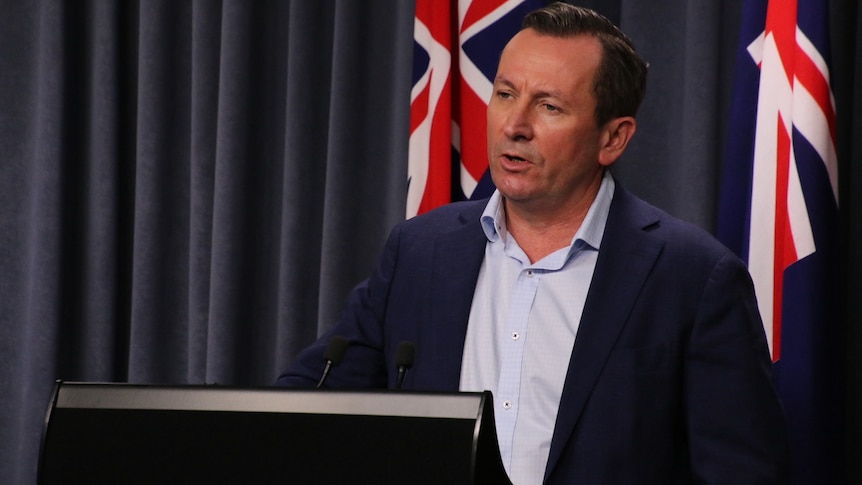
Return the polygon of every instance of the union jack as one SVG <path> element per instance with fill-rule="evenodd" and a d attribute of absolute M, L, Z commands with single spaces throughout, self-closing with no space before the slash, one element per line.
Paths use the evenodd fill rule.
<path fill-rule="evenodd" d="M 417 215 L 454 200 L 485 197 L 494 190 L 487 173 L 487 157 L 485 108 L 490 98 L 499 55 L 508 40 L 517 32 L 526 13 L 544 4 L 538 0 L 417 0 L 414 33 L 413 89 L 411 95 L 411 123 L 409 149 L 407 218 Z"/>
<path fill-rule="evenodd" d="M 789 423 L 796 483 L 835 483 L 841 466 L 841 356 L 840 302 L 838 286 L 838 176 L 836 146 L 835 103 L 830 86 L 829 69 L 828 3 L 822 0 L 749 0 L 744 6 L 725 169 L 719 213 L 718 237 L 748 263 L 776 373 L 776 381 Z"/>

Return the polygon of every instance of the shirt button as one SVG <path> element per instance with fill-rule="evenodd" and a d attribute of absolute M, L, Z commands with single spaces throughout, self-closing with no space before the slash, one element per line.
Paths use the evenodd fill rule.
<path fill-rule="evenodd" d="M 520 336 L 519 332 L 512 332 L 512 336 L 511 334 L 512 340 L 517 340 L 521 337 Z"/>
<path fill-rule="evenodd" d="M 533 270 L 529 270 L 526 272 L 526 276 L 529 278 L 532 278 L 534 276 L 534 272 Z"/>
<path fill-rule="evenodd" d="M 512 408 L 512 402 L 508 400 L 504 400 L 506 401 L 503 401 L 503 408 L 506 410 L 508 410 Z"/>

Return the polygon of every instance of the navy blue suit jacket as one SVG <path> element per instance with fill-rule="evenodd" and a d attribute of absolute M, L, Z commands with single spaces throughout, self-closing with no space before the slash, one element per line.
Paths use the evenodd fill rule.
<path fill-rule="evenodd" d="M 617 184 L 594 274 L 571 356 L 560 355 L 560 364 L 568 367 L 545 475 L 545 484 L 629 484 L 724 483 L 733 485 L 779 483 L 786 481 L 787 447 L 782 410 L 772 384 L 771 364 L 751 281 L 744 263 L 702 230 L 678 220 L 634 197 Z M 395 384 L 395 350 L 400 341 L 414 342 L 416 350 L 415 362 L 404 383 L 404 389 L 458 391 L 463 347 L 473 294 L 487 241 L 479 223 L 486 201 L 455 203 L 398 225 L 392 232 L 373 275 L 351 293 L 341 322 L 303 353 L 279 381 L 279 385 L 313 386 L 321 374 L 324 350 L 331 335 L 345 335 L 351 343 L 343 363 L 332 371 L 327 386 L 358 388 L 391 387 Z"/>

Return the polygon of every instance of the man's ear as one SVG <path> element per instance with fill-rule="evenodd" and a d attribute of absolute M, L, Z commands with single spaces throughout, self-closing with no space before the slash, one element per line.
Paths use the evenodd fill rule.
<path fill-rule="evenodd" d="M 610 120 L 606 123 L 602 129 L 602 144 L 600 149 L 598 158 L 599 164 L 605 167 L 611 166 L 623 153 L 636 130 L 636 121 L 634 117 L 621 117 Z"/>

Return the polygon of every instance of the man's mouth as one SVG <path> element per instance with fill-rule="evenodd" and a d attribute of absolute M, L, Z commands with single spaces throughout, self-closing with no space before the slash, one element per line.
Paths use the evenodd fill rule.
<path fill-rule="evenodd" d="M 516 156 L 512 155 L 504 154 L 504 157 L 513 162 L 524 162 L 527 161 L 523 158 Z"/>

